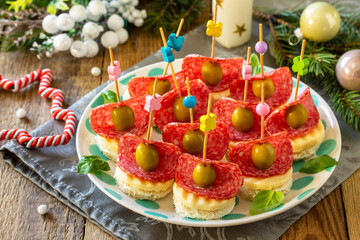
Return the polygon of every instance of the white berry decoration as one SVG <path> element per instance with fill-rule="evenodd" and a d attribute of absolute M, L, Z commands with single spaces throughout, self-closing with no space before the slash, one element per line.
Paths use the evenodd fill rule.
<path fill-rule="evenodd" d="M 58 32 L 59 30 L 59 29 L 56 24 L 57 16 L 53 15 L 48 15 L 43 19 L 42 23 L 42 27 L 46 33 L 54 34 Z"/>
<path fill-rule="evenodd" d="M 73 57 L 80 58 L 85 57 L 86 53 L 87 55 L 87 49 L 83 42 L 79 40 L 75 41 L 74 41 L 71 46 L 70 51 Z"/>
<path fill-rule="evenodd" d="M 119 44 L 123 44 L 124 43 L 128 40 L 129 36 L 129 35 L 126 29 L 123 28 L 121 29 L 117 31 L 116 30 L 117 37 L 118 35 Z"/>
<path fill-rule="evenodd" d="M 115 14 L 114 14 L 112 15 L 111 15 L 107 21 L 107 26 L 108 24 L 109 29 L 116 31 L 124 27 L 124 20 L 119 15 Z"/>
<path fill-rule="evenodd" d="M 95 76 L 99 76 L 101 73 L 101 69 L 97 67 L 92 67 L 91 72 L 92 75 Z"/>
<path fill-rule="evenodd" d="M 99 36 L 101 30 L 100 26 L 93 22 L 88 22 L 83 26 L 82 33 L 85 38 L 93 39 Z"/>
<path fill-rule="evenodd" d="M 97 55 L 99 51 L 99 47 L 97 43 L 96 41 L 95 43 L 95 41 L 91 39 L 88 39 L 84 41 L 84 44 L 86 48 L 87 54 L 86 52 L 86 57 L 93 57 Z"/>
<path fill-rule="evenodd" d="M 62 13 L 57 17 L 56 24 L 59 29 L 63 31 L 67 31 L 73 28 L 75 24 L 75 20 L 67 13 Z"/>
<path fill-rule="evenodd" d="M 43 204 L 39 206 L 38 206 L 37 210 L 39 214 L 43 215 L 47 213 L 48 213 L 48 209 L 47 205 Z"/>
<path fill-rule="evenodd" d="M 136 9 L 132 12 L 132 16 L 136 19 L 141 17 L 141 11 L 137 9 Z"/>
<path fill-rule="evenodd" d="M 89 3 L 88 8 L 88 10 L 91 15 L 96 16 L 100 16 L 106 14 L 106 7 L 104 3 L 102 1 L 98 0 L 93 0 Z"/>
<path fill-rule="evenodd" d="M 115 32 L 111 31 L 106 31 L 101 37 L 101 42 L 104 47 L 107 48 L 111 47 L 114 48 L 119 44 L 119 40 L 117 34 Z"/>
<path fill-rule="evenodd" d="M 66 34 L 60 34 L 55 36 L 53 41 L 53 45 L 56 51 L 66 51 L 70 49 L 72 43 L 72 39 Z"/>
<path fill-rule="evenodd" d="M 16 117 L 20 119 L 25 117 L 26 115 L 26 110 L 22 108 L 18 108 L 20 109 L 17 109 L 16 113 Z"/>
<path fill-rule="evenodd" d="M 77 22 L 81 22 L 85 20 L 87 16 L 86 8 L 82 5 L 79 4 L 77 5 L 72 6 L 69 12 L 69 15 Z"/>
<path fill-rule="evenodd" d="M 143 26 L 144 22 L 145 21 L 141 18 L 137 18 L 134 22 L 134 24 L 136 27 L 140 27 Z"/>

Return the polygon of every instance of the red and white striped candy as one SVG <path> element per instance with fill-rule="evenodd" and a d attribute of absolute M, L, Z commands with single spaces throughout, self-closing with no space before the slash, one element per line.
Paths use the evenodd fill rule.
<path fill-rule="evenodd" d="M 49 69 L 39 69 L 19 79 L 14 81 L 4 78 L 0 74 L 0 87 L 7 91 L 18 92 L 25 87 L 36 81 L 41 81 L 37 92 L 43 97 L 52 99 L 51 110 L 52 117 L 57 120 L 65 120 L 65 126 L 62 134 L 49 136 L 33 137 L 26 131 L 22 129 L 12 129 L 0 130 L 0 141 L 3 140 L 17 139 L 19 143 L 29 148 L 45 147 L 63 145 L 68 143 L 75 133 L 77 119 L 74 112 L 71 110 L 62 108 L 64 97 L 64 93 L 59 89 L 49 87 L 53 77 L 53 72 Z"/>
<path fill-rule="evenodd" d="M 119 77 L 121 73 L 120 65 L 119 61 L 114 61 L 114 65 L 109 65 L 108 68 L 109 80 L 114 81 L 116 81 Z"/>

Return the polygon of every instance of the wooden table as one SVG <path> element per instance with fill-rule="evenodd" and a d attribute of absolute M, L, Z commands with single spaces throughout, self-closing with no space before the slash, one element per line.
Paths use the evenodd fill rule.
<path fill-rule="evenodd" d="M 35 185 L 0 159 L 0 239 L 110 239 L 114 239 L 95 225 Z M 101 49 L 97 57 L 86 59 L 74 59 L 69 53 L 57 54 L 51 58 L 45 58 L 38 60 L 35 55 L 28 52 L 22 52 L 0 53 L 0 74 L 10 79 L 16 79 L 38 68 L 51 68 L 55 76 L 51 86 L 62 89 L 65 94 L 65 108 L 108 79 L 106 70 L 109 63 L 109 53 Z M 280 239 L 360 239 L 360 206 L 357 202 L 360 191 L 360 169 L 357 172 L 313 208 L 290 228 Z M 50 119 L 50 102 L 39 96 L 37 92 L 37 84 L 23 92 L 16 94 L 0 90 L 0 129 L 15 128 L 34 129 Z M 121 68 L 125 70 L 159 49 L 162 44 L 160 37 L 148 33 L 140 29 L 132 29 L 127 43 L 114 49 L 115 59 L 121 59 Z M 44 217 L 37 213 L 37 207 L 41 204 L 48 204 L 51 213 Z M 21 107 L 27 110 L 27 119 L 17 119 L 15 115 L 16 109 Z M 94 65 L 102 68 L 102 75 L 98 77 L 91 76 L 90 70 Z M 209 7 L 198 20 L 195 26 L 209 19 Z M 0 146 L 5 143 L 0 141 Z"/>

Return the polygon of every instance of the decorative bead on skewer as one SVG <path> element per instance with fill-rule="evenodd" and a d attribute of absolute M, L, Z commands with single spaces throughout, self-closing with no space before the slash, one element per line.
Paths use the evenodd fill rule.
<path fill-rule="evenodd" d="M 242 76 L 245 81 L 244 92 L 244 102 L 246 102 L 247 98 L 248 82 L 251 78 L 252 68 L 250 60 L 251 47 L 248 47 L 247 56 L 247 61 L 243 61 L 242 72 Z"/>
<path fill-rule="evenodd" d="M 292 70 L 295 72 L 297 72 L 297 79 L 295 92 L 294 99 L 295 101 L 297 98 L 298 90 L 300 78 L 300 76 L 307 74 L 308 70 L 309 63 L 308 59 L 303 59 L 306 44 L 306 40 L 304 39 L 303 38 L 302 44 L 301 55 L 294 58 L 293 61 Z"/>
<path fill-rule="evenodd" d="M 267 50 L 267 44 L 264 40 L 263 42 L 263 37 L 262 24 L 259 24 L 259 42 L 256 43 L 255 47 L 256 53 L 257 51 L 260 55 L 261 72 L 261 76 L 264 76 L 263 71 L 263 55 Z"/>
<path fill-rule="evenodd" d="M 153 113 L 155 110 L 159 110 L 161 107 L 162 96 L 158 94 L 156 94 L 156 89 L 158 78 L 158 76 L 156 76 L 155 79 L 153 91 L 153 94 L 146 97 L 144 109 L 148 112 L 150 113 L 148 126 L 147 135 L 147 140 L 150 140 L 152 125 Z"/>
<path fill-rule="evenodd" d="M 180 36 L 180 33 L 184 22 L 184 18 L 181 19 L 181 20 L 178 28 L 176 34 L 172 33 L 169 36 L 168 40 L 166 44 L 167 46 L 176 50 L 176 51 L 180 51 L 182 47 L 184 40 L 185 40 L 184 37 Z M 165 76 L 167 72 L 168 68 L 170 64 L 168 63 L 167 63 L 165 68 L 163 72 L 163 76 Z"/>
<path fill-rule="evenodd" d="M 210 130 L 214 130 L 216 127 L 216 122 L 217 116 L 209 111 L 211 111 L 212 94 L 209 94 L 208 106 L 207 110 L 207 114 L 200 117 L 200 130 L 204 132 L 205 132 L 204 142 L 203 149 L 203 157 L 204 161 L 206 159 L 207 141 L 208 137 L 208 133 Z"/>
<path fill-rule="evenodd" d="M 219 4 L 219 2 L 218 1 L 215 5 L 215 9 L 214 13 L 213 20 L 208 20 L 207 24 L 207 28 L 206 33 L 208 36 L 212 36 L 212 45 L 211 58 L 214 58 L 215 48 L 215 37 L 220 37 L 222 33 L 222 29 L 223 25 L 221 22 L 217 22 L 217 7 Z"/>
<path fill-rule="evenodd" d="M 257 105 L 256 110 L 257 114 L 261 116 L 261 138 L 265 137 L 264 136 L 264 122 L 265 116 L 269 114 L 270 110 L 270 108 L 268 104 L 264 102 L 265 97 L 264 82 L 262 82 L 261 91 L 261 102 Z"/>
<path fill-rule="evenodd" d="M 189 109 L 191 123 L 195 122 L 194 121 L 193 114 L 193 109 L 196 105 L 197 101 L 195 97 L 192 94 L 191 96 L 190 90 L 189 79 L 190 78 L 186 77 L 187 90 L 187 94 L 189 94 L 183 99 L 183 103 L 185 107 Z"/>
<path fill-rule="evenodd" d="M 114 61 L 113 52 L 111 47 L 109 47 L 110 58 L 111 60 L 111 65 L 108 66 L 108 68 L 109 80 L 114 81 L 115 81 L 116 91 L 118 102 L 122 101 L 121 100 L 119 90 L 118 82 L 117 80 L 121 73 L 120 64 L 118 61 Z"/>

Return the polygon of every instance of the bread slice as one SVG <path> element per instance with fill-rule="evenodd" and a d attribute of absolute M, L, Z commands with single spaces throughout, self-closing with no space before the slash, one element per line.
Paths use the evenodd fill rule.
<path fill-rule="evenodd" d="M 243 185 L 240 190 L 239 193 L 240 197 L 244 198 L 245 199 L 253 200 L 257 193 L 261 191 L 261 189 L 253 189 L 249 188 L 244 185 Z M 280 186 L 276 187 L 272 189 L 268 189 L 268 190 L 279 191 L 285 194 L 289 192 L 292 185 L 292 176 L 287 182 Z"/>
<path fill-rule="evenodd" d="M 115 170 L 114 178 L 116 179 L 117 185 L 120 189 L 121 191 L 130 196 L 136 199 L 156 200 L 164 197 L 172 191 L 172 184 L 167 187 L 168 188 L 163 188 L 160 190 L 150 190 L 152 189 L 146 190 L 142 189 L 131 186 L 127 183 L 123 181 L 119 174 L 119 170 L 120 171 L 124 174 L 126 174 L 118 167 L 116 167 L 116 172 Z"/>
<path fill-rule="evenodd" d="M 316 145 L 311 148 L 304 150 L 300 152 L 294 152 L 293 155 L 293 160 L 296 161 L 304 159 L 308 159 L 315 155 L 316 152 L 320 146 L 320 144 L 318 144 Z"/>
<path fill-rule="evenodd" d="M 218 219 L 224 216 L 232 211 L 235 205 L 235 197 L 231 198 L 232 199 L 227 200 L 227 204 L 223 207 L 219 209 L 213 210 L 196 209 L 196 208 L 189 206 L 185 205 L 184 201 L 177 199 L 181 196 L 177 194 L 173 194 L 173 197 L 175 209 L 176 213 L 182 217 L 186 217 L 200 219 L 204 219 L 208 220 L 213 219 Z M 174 191 L 176 191 L 175 188 L 176 182 L 174 185 Z"/>
<path fill-rule="evenodd" d="M 118 140 L 106 138 L 98 135 L 94 137 L 96 138 L 95 139 L 96 143 L 99 148 L 99 149 L 108 159 L 112 161 L 116 161 L 117 156 L 118 144 Z"/>

